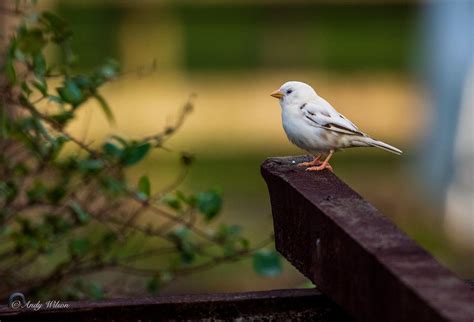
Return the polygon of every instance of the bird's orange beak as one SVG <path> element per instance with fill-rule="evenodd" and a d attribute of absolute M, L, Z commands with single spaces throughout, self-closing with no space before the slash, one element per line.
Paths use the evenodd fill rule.
<path fill-rule="evenodd" d="M 273 92 L 269 95 L 278 99 L 279 99 L 283 98 L 284 94 L 278 90 L 277 90 Z"/>

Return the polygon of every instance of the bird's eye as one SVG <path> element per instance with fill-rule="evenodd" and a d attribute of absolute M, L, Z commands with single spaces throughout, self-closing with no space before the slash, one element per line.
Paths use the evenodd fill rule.
<path fill-rule="evenodd" d="M 294 91 L 290 89 L 285 92 L 288 94 L 290 94 Z"/>

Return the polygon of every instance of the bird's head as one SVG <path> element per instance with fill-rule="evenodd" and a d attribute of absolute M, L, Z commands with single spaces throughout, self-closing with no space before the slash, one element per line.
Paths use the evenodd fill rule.
<path fill-rule="evenodd" d="M 305 83 L 296 81 L 290 81 L 283 84 L 279 89 L 275 91 L 270 94 L 271 96 L 279 99 L 281 105 L 298 104 L 302 104 L 312 100 L 318 96 L 312 87 Z"/>

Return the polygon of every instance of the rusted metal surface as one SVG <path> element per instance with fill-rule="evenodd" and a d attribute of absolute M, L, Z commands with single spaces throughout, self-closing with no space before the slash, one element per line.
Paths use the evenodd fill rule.
<path fill-rule="evenodd" d="M 474 297 L 467 284 L 441 265 L 437 261 L 402 232 L 375 208 L 333 174 L 328 171 L 310 173 L 296 167 L 296 163 L 306 161 L 305 157 L 268 158 L 263 164 L 261 169 L 268 186 L 271 200 L 277 250 L 285 256 L 295 267 L 316 284 L 319 289 L 360 321 L 474 321 Z"/>
<path fill-rule="evenodd" d="M 201 294 L 185 295 L 161 296 L 149 298 L 94 301 L 63 302 L 69 304 L 68 308 L 52 310 L 42 309 L 36 312 L 31 310 L 15 311 L 5 306 L 0 306 L 0 321 L 9 321 L 41 320 L 50 321 L 139 321 L 162 320 L 228 320 L 232 319 L 249 320 L 289 320 L 338 322 L 353 321 L 350 317 L 325 296 L 315 289 L 295 289 L 291 290 L 280 290 L 257 292 L 199 295 Z"/>

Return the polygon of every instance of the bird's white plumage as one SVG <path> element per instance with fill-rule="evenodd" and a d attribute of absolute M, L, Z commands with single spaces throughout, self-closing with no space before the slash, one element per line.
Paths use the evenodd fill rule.
<path fill-rule="evenodd" d="M 398 154 L 402 153 L 400 150 L 383 142 L 375 140 L 359 130 L 353 123 L 337 111 L 324 99 L 317 94 L 311 86 L 301 82 L 291 81 L 282 85 L 278 91 L 282 110 L 282 121 L 284 129 L 290 141 L 299 147 L 313 154 L 325 153 L 350 147 L 373 146 Z"/>

